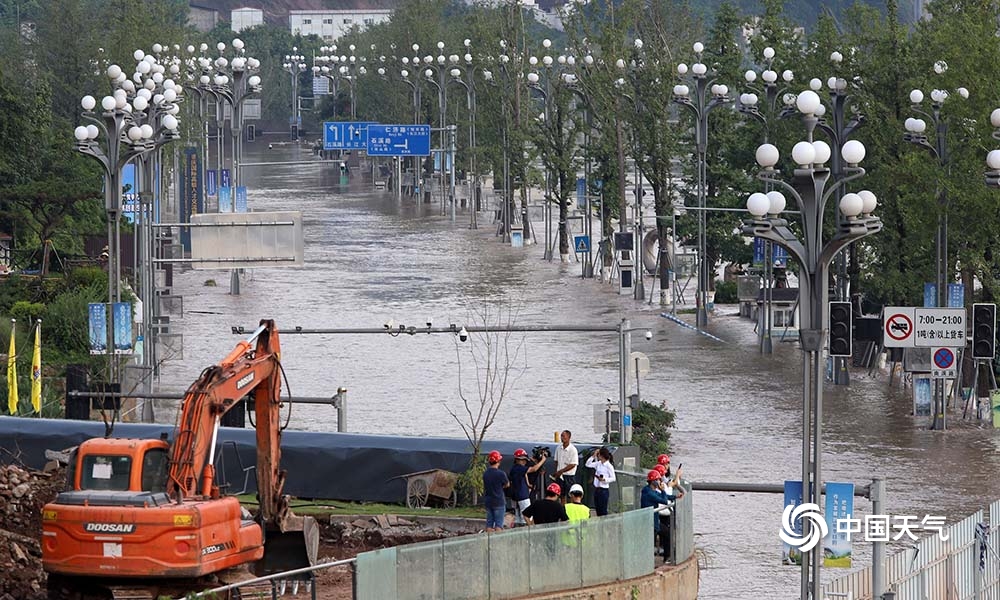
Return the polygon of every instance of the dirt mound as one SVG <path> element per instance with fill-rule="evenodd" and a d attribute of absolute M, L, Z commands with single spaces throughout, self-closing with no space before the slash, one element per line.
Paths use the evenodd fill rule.
<path fill-rule="evenodd" d="M 2 465 L 0 469 L 0 574 L 0 600 L 44 600 L 46 596 L 46 578 L 42 569 L 40 543 L 42 524 L 42 507 L 53 500 L 64 487 L 65 470 L 56 470 L 48 473 L 29 471 L 15 465 Z"/>

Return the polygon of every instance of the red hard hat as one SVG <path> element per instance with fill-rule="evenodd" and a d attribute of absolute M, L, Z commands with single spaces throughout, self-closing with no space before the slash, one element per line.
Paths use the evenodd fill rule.
<path fill-rule="evenodd" d="M 660 454 L 657 458 L 657 463 L 661 465 L 666 465 L 670 463 L 670 456 L 665 454 Z"/>
<path fill-rule="evenodd" d="M 549 493 L 557 495 L 561 495 L 561 487 L 556 483 L 552 483 L 546 488 Z"/>
<path fill-rule="evenodd" d="M 502 456 L 499 452 L 494 450 L 488 453 L 487 459 L 489 463 L 494 464 L 501 462 Z"/>
<path fill-rule="evenodd" d="M 658 470 L 654 469 L 648 472 L 647 477 L 647 481 L 653 481 L 657 480 L 661 478 L 661 474 Z"/>
<path fill-rule="evenodd" d="M 515 450 L 514 455 L 515 458 L 527 458 L 527 453 L 523 448 L 519 448 Z"/>
<path fill-rule="evenodd" d="M 661 464 L 656 464 L 653 469 L 662 475 L 664 475 L 665 474 L 667 470 L 665 466 Z"/>

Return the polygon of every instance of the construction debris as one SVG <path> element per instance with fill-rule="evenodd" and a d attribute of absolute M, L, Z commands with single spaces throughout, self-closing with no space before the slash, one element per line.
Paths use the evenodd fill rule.
<path fill-rule="evenodd" d="M 64 487 L 65 471 L 59 467 L 46 473 L 30 471 L 14 465 L 0 465 L 0 574 L 0 600 L 43 600 L 47 597 L 46 577 L 42 569 L 40 544 L 42 507 L 53 500 Z"/>

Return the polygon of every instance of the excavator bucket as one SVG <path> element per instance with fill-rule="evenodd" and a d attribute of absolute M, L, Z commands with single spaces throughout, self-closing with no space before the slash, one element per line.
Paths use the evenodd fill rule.
<path fill-rule="evenodd" d="M 319 540 L 319 529 L 315 519 L 309 516 L 296 516 L 286 520 L 284 530 L 265 530 L 265 549 L 263 558 L 255 563 L 253 569 L 254 575 L 261 576 L 284 572 L 314 565 L 317 559 Z"/>

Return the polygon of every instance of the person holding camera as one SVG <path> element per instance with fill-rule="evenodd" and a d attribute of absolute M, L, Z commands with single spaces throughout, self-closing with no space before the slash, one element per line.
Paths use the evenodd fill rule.
<path fill-rule="evenodd" d="M 514 453 L 514 464 L 509 471 L 510 488 L 515 510 L 515 526 L 527 524 L 522 512 L 531 505 L 529 476 L 540 470 L 546 461 L 546 453 L 536 453 L 536 461 L 534 465 L 528 467 L 528 454 L 523 448 L 517 448 Z"/>
<path fill-rule="evenodd" d="M 610 485 L 617 479 L 610 452 L 605 446 L 595 450 L 584 465 L 595 470 L 594 481 L 594 503 L 597 516 L 604 516 L 608 514 L 608 508 L 610 493 Z"/>
<path fill-rule="evenodd" d="M 556 457 L 557 469 L 555 473 L 549 477 L 560 484 L 561 494 L 561 501 L 565 505 L 566 495 L 570 487 L 576 483 L 576 473 L 579 459 L 579 455 L 577 450 L 571 442 L 571 432 L 568 430 L 563 430 L 560 436 L 561 445 L 556 450 Z"/>

